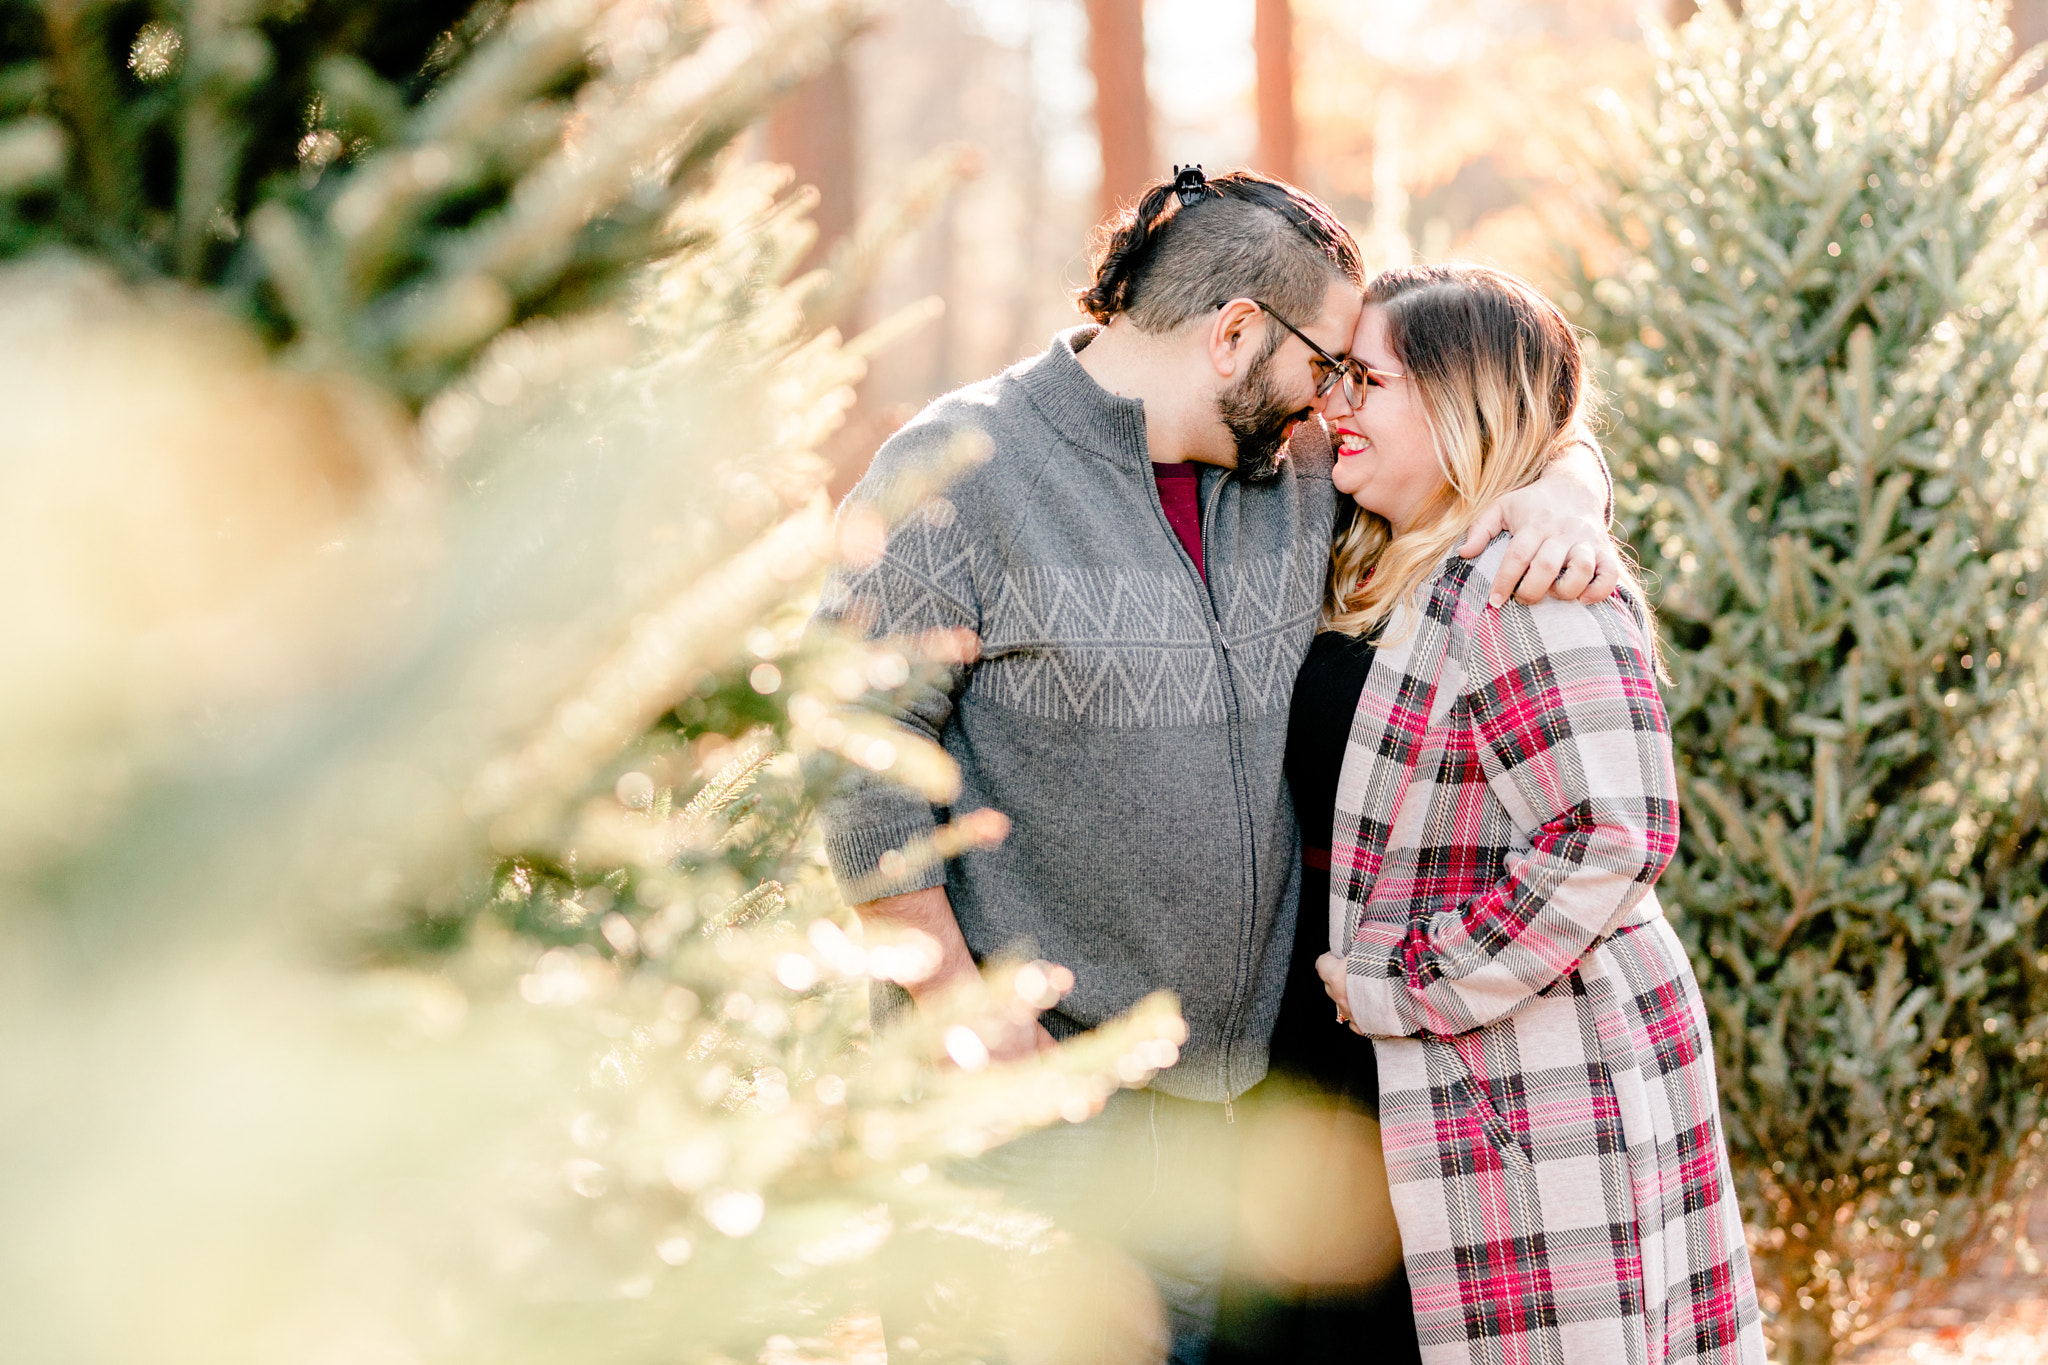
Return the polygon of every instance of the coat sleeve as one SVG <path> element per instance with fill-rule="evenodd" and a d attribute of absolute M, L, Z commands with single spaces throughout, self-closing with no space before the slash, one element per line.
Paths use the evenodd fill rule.
<path fill-rule="evenodd" d="M 1350 977 L 1354 1013 L 1367 1032 L 1386 1035 L 1459 1034 L 1503 1018 L 1564 977 L 1640 903 L 1675 852 L 1679 818 L 1668 720 L 1658 694 L 1648 624 L 1625 594 L 1593 607 L 1547 600 L 1533 608 L 1511 601 L 1498 610 L 1481 605 L 1463 624 L 1463 688 L 1449 720 L 1462 731 L 1451 748 L 1467 768 L 1454 820 L 1431 820 L 1433 847 L 1423 852 L 1441 875 L 1493 865 L 1501 870 L 1489 883 L 1462 894 L 1454 908 L 1413 907 L 1399 951 L 1399 970 L 1381 978 Z"/>
<path fill-rule="evenodd" d="M 937 472 L 960 463 L 960 446 L 986 438 L 947 422 L 924 421 L 905 428 L 882 447 L 869 471 L 842 505 L 839 520 L 868 515 L 918 489 L 919 503 L 896 521 L 879 556 L 864 565 L 840 567 L 828 582 L 813 624 L 848 630 L 870 640 L 896 637 L 914 640 L 937 631 L 981 632 L 981 615 L 975 558 L 980 546 L 960 501 L 937 488 L 944 480 Z M 833 873 L 844 893 L 867 900 L 943 884 L 944 865 L 924 866 L 893 880 L 877 872 L 883 855 L 934 833 L 938 813 L 920 794 L 885 778 L 860 774 L 821 808 L 824 844 Z M 960 662 L 914 683 L 896 716 L 898 724 L 937 744 L 971 676 L 973 664 Z"/>

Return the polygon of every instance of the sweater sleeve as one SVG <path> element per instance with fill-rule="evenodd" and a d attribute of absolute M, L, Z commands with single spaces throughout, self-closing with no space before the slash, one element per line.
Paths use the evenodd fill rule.
<path fill-rule="evenodd" d="M 964 630 L 980 634 L 981 619 L 974 561 L 981 545 L 955 502 L 935 492 L 897 521 L 880 556 L 864 566 L 842 568 L 828 581 L 815 621 L 855 632 L 866 639 L 915 638 L 934 631 Z M 882 856 L 935 832 L 935 809 L 920 794 L 886 778 L 864 774 L 854 778 L 821 810 L 827 856 L 843 892 L 868 900 L 943 884 L 943 866 L 926 866 L 894 880 L 878 875 Z M 960 435 L 948 423 L 924 422 L 902 430 L 882 447 L 870 469 L 840 508 L 840 520 L 891 501 L 901 481 L 923 481 Z M 895 718 L 902 726 L 937 744 L 971 675 L 972 665 L 963 662 L 915 685 Z"/>
<path fill-rule="evenodd" d="M 1398 974 L 1350 977 L 1349 992 L 1360 1025 L 1380 1035 L 1459 1034 L 1507 1016 L 1566 975 L 1640 903 L 1675 852 L 1679 816 L 1668 721 L 1658 694 L 1645 622 L 1625 595 L 1591 607 L 1548 600 L 1532 608 L 1515 602 L 1474 612 L 1462 633 L 1464 686 L 1451 723 L 1469 727 L 1469 751 L 1489 794 L 1528 843 L 1508 849 L 1501 874 L 1453 907 L 1414 915 L 1401 942 Z M 1486 826 L 1463 802 L 1455 826 L 1468 846 Z M 1474 848 L 1434 849 L 1443 864 L 1472 866 Z"/>

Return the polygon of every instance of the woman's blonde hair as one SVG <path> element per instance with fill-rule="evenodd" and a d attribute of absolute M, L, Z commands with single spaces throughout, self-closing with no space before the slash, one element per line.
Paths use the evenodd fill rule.
<path fill-rule="evenodd" d="M 1324 613 L 1326 629 L 1356 636 L 1380 627 L 1462 541 L 1479 511 L 1502 495 L 1537 481 L 1549 463 L 1578 439 L 1582 413 L 1591 399 L 1579 337 L 1560 311 L 1528 283 L 1503 271 L 1465 263 L 1390 268 L 1366 285 L 1365 303 L 1383 309 L 1395 362 L 1417 392 L 1445 482 L 1406 533 L 1395 536 L 1386 520 L 1351 503 L 1348 523 L 1340 510 Z"/>

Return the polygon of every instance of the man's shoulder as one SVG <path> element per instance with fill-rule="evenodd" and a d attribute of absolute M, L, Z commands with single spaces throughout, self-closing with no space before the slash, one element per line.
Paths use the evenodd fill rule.
<path fill-rule="evenodd" d="M 862 483 L 871 485 L 910 476 L 943 479 L 954 488 L 1005 480 L 1039 464 L 1056 442 L 1056 433 L 1036 409 L 1012 369 L 956 389 L 932 401 L 880 445 Z"/>
<path fill-rule="evenodd" d="M 1328 535 L 1338 502 L 1330 476 L 1334 456 L 1328 436 L 1318 421 L 1301 422 L 1290 439 L 1281 474 L 1268 482 L 1239 484 L 1247 505 L 1261 508 L 1259 515 L 1280 518 L 1289 535 L 1319 538 Z"/>
<path fill-rule="evenodd" d="M 1005 372 L 971 383 L 933 399 L 885 440 L 876 456 L 899 458 L 925 455 L 963 437 L 982 436 L 992 438 L 995 430 L 1011 423 L 1019 397 Z"/>
<path fill-rule="evenodd" d="M 1289 440 L 1287 459 L 1288 467 L 1296 480 L 1314 481 L 1328 485 L 1335 458 L 1334 450 L 1328 431 L 1321 420 L 1312 418 L 1298 423 Z"/>

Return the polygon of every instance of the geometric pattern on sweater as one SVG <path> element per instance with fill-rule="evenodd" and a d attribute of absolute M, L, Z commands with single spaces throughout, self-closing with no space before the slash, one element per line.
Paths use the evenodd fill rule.
<path fill-rule="evenodd" d="M 969 688 L 976 696 L 1038 718 L 1112 728 L 1216 724 L 1225 718 L 1224 693 L 1206 621 L 1210 608 L 1190 574 L 1117 567 L 1028 566 L 1004 572 L 982 614 L 983 655 Z M 1255 717 L 1288 703 L 1296 670 L 1315 622 L 1325 556 L 1293 551 L 1211 568 L 1219 623 L 1233 666 L 1241 715 Z M 1291 615 L 1274 616 L 1275 605 L 1297 603 Z"/>
<path fill-rule="evenodd" d="M 947 501 L 935 498 L 926 508 L 906 518 L 890 533 L 885 553 L 867 568 L 836 573 L 828 580 L 821 603 L 828 617 L 858 617 L 870 638 L 916 636 L 935 629 L 975 628 L 975 544 L 958 534 Z"/>
<path fill-rule="evenodd" d="M 981 654 L 969 687 L 974 696 L 1044 720 L 1121 728 L 1220 723 L 1225 716 L 1224 695 L 1204 618 L 1209 610 L 1194 579 L 1184 571 L 1161 573 L 1126 567 L 1012 566 L 978 589 L 981 548 L 960 534 L 947 502 L 935 500 L 932 507 L 903 521 L 890 536 L 886 554 L 869 567 L 828 583 L 824 607 L 830 616 L 859 616 L 872 636 L 915 636 L 934 629 L 969 628 L 981 636 Z M 1327 560 L 1319 546 L 1209 566 L 1218 619 L 1234 668 L 1240 711 L 1248 719 L 1288 705 L 1296 672 L 1315 624 Z"/>
<path fill-rule="evenodd" d="M 1249 715 L 1288 708 L 1297 672 L 1320 618 L 1320 610 L 1329 569 L 1329 547 L 1324 543 L 1301 546 L 1280 554 L 1251 558 L 1234 566 L 1223 580 L 1231 586 L 1220 606 L 1222 630 L 1232 656 L 1240 687 L 1240 703 Z M 1289 603 L 1296 604 L 1291 612 L 1282 615 Z"/>

